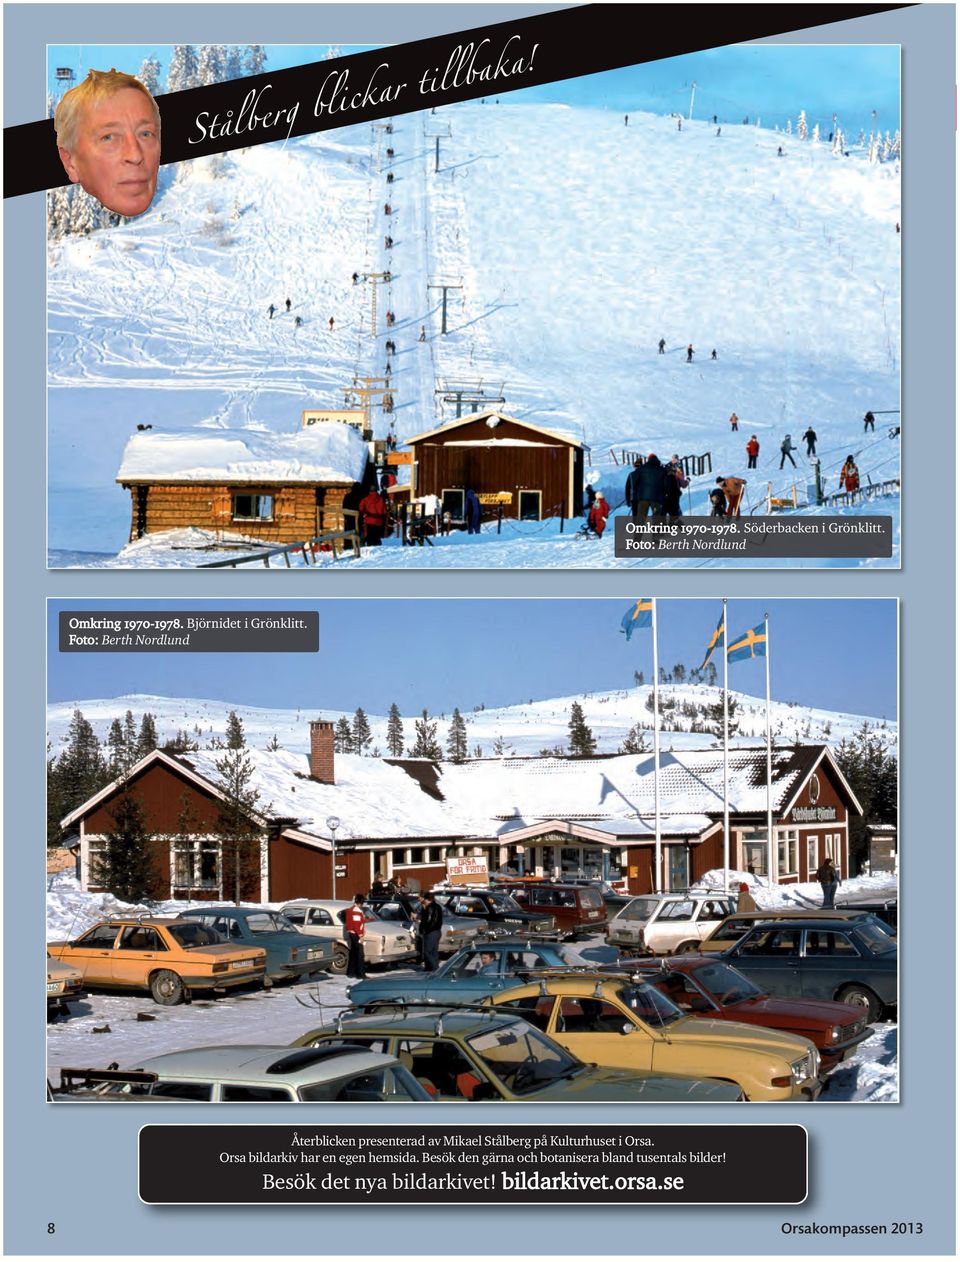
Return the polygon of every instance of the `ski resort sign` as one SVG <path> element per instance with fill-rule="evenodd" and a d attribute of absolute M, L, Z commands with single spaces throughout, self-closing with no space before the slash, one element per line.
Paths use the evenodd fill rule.
<path fill-rule="evenodd" d="M 362 434 L 367 426 L 367 413 L 362 409 L 304 409 L 302 413 L 302 428 L 306 429 L 315 424 L 331 422 L 340 423 L 352 426 Z"/>
<path fill-rule="evenodd" d="M 791 812 L 791 822 L 799 824 L 805 824 L 829 822 L 834 822 L 838 819 L 836 806 L 809 806 L 807 807 L 794 807 Z"/>

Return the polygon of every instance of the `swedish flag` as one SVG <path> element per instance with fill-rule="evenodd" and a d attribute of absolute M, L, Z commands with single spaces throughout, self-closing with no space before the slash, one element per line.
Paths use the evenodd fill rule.
<path fill-rule="evenodd" d="M 720 619 L 708 643 L 706 651 L 705 657 L 699 669 L 704 670 L 708 663 L 717 645 L 722 640 L 723 634 L 724 618 L 722 612 Z"/>
<path fill-rule="evenodd" d="M 640 598 L 627 610 L 621 621 L 621 629 L 628 641 L 635 630 L 652 627 L 653 598 Z"/>
<path fill-rule="evenodd" d="M 757 626 L 748 630 L 732 642 L 728 647 L 727 657 L 729 662 L 762 657 L 766 656 L 767 637 L 765 624 L 761 623 Z"/>

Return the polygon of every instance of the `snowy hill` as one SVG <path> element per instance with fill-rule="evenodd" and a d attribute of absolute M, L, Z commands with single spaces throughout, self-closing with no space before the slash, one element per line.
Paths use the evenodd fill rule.
<path fill-rule="evenodd" d="M 107 699 L 81 699 L 47 706 L 48 739 L 54 753 L 63 747 L 73 711 L 79 708 L 101 741 L 105 740 L 112 720 L 131 710 L 137 718 L 147 710 L 155 717 L 161 742 L 172 738 L 184 729 L 204 747 L 214 735 L 223 737 L 228 712 L 235 710 L 241 716 L 248 744 L 263 749 L 275 735 L 284 750 L 305 754 L 309 748 L 309 720 L 320 718 L 335 722 L 342 716 L 340 711 L 306 708 L 299 710 L 259 708 L 212 700 L 136 695 Z M 652 712 L 645 706 L 653 689 L 638 687 L 464 712 L 470 755 L 480 746 L 484 757 L 497 754 L 536 755 L 544 749 L 567 745 L 571 703 L 578 701 L 597 742 L 597 753 L 615 753 L 630 729 L 638 722 L 646 731 L 646 745 L 652 749 Z M 851 737 L 864 723 L 882 729 L 894 749 L 897 742 L 897 725 L 876 719 L 772 701 L 771 716 L 776 742 L 783 744 L 804 740 L 824 740 L 833 745 Z M 679 711 L 684 702 L 700 706 L 716 704 L 720 690 L 704 686 L 664 685 L 660 689 L 664 729 L 673 723 L 683 731 L 662 730 L 662 750 L 710 747 L 718 742 L 711 733 L 690 731 L 693 720 Z M 731 690 L 741 727 L 732 744 L 756 744 L 765 738 L 765 701 Z M 374 748 L 386 754 L 386 716 L 368 714 Z M 415 714 L 403 716 L 406 745 L 413 743 Z M 445 743 L 450 714 L 431 716 L 438 721 L 438 738 Z"/>
<path fill-rule="evenodd" d="M 798 470 L 778 468 L 780 439 L 815 428 L 826 493 L 837 489 L 842 460 L 853 452 L 864 484 L 899 478 L 899 441 L 890 439 L 900 392 L 899 163 L 871 164 L 861 149 L 836 157 L 827 145 L 741 124 L 722 127 L 649 114 L 623 119 L 604 110 L 506 101 L 465 104 L 394 120 L 392 165 L 385 160 L 383 131 L 359 126 L 183 165 L 145 216 L 122 227 L 51 246 L 49 271 L 50 537 L 53 564 L 108 564 L 128 537 L 129 499 L 114 481 L 125 444 L 139 422 L 164 431 L 197 426 L 295 431 L 303 406 L 339 406 L 354 376 L 383 374 L 384 311 L 393 310 L 395 429 L 401 440 L 453 415 L 437 394 L 438 382 L 478 379 L 503 390 L 508 413 L 581 435 L 591 449 L 590 475 L 616 507 L 623 499 L 622 451 L 712 455 L 713 472 L 694 480 L 683 511 L 700 512 L 717 473 L 746 474 L 745 442 L 756 433 L 762 450 L 744 502 L 758 512 L 768 487 L 806 502 L 812 467 L 797 451 Z M 548 521 L 447 540 L 433 549 L 385 548 L 362 565 L 614 565 L 611 540 L 583 543 Z M 153 543 L 122 558 L 126 565 L 191 565 L 210 557 L 187 550 L 161 553 Z M 369 285 L 351 283 L 352 272 L 390 272 L 391 283 L 378 285 L 375 330 Z M 463 286 L 449 293 L 448 336 L 440 337 L 440 291 L 426 287 L 441 279 Z M 878 500 L 868 511 L 899 514 L 898 494 Z M 433 134 L 450 124 L 435 174 Z M 877 433 L 862 433 L 866 410 L 877 412 Z M 386 434 L 387 418 L 375 412 L 377 434 Z M 731 433 L 727 417 L 739 414 L 740 432 Z"/>

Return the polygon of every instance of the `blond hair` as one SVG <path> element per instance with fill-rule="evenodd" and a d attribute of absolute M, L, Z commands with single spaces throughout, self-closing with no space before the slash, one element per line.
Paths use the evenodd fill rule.
<path fill-rule="evenodd" d="M 132 88 L 142 93 L 150 103 L 150 108 L 158 130 L 160 126 L 160 114 L 155 100 L 146 87 L 135 77 L 112 68 L 108 71 L 90 70 L 86 78 L 76 87 L 67 92 L 57 105 L 54 118 L 58 147 L 71 153 L 77 141 L 77 133 L 83 111 L 89 106 L 95 105 L 123 89 Z"/>

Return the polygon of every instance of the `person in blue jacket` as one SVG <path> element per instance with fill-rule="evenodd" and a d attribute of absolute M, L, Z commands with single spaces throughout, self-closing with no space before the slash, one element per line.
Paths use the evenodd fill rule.
<path fill-rule="evenodd" d="M 466 491 L 465 504 L 465 514 L 468 534 L 479 534 L 482 510 L 481 504 L 474 490 L 471 488 Z"/>

